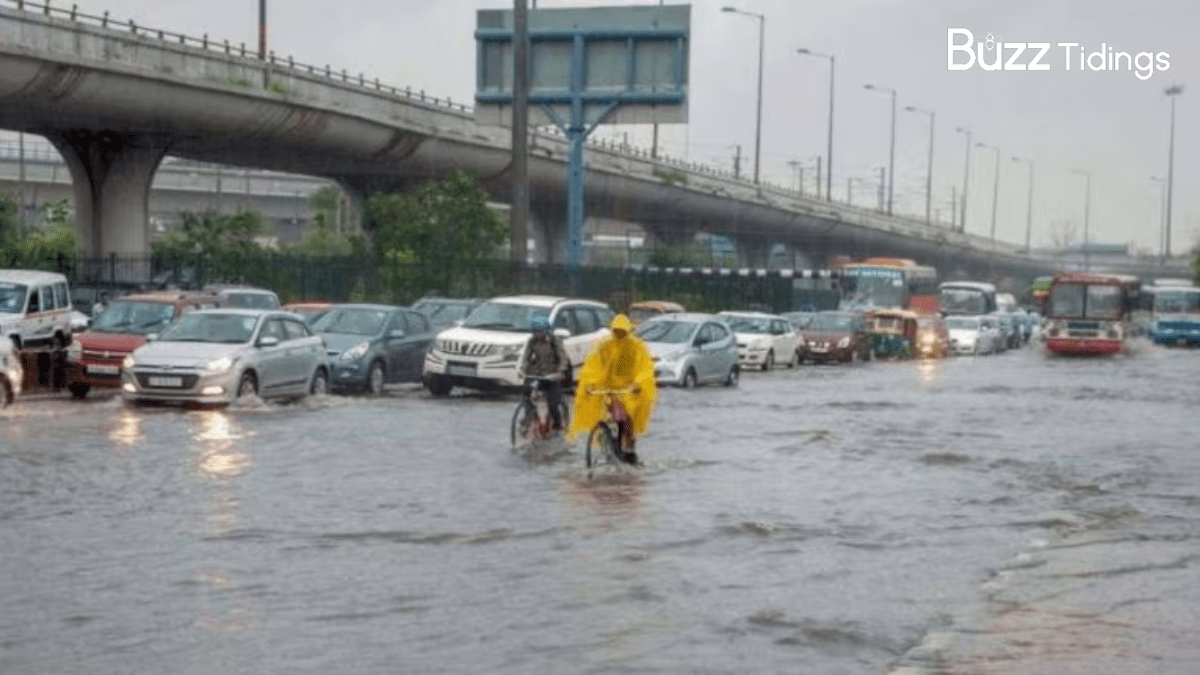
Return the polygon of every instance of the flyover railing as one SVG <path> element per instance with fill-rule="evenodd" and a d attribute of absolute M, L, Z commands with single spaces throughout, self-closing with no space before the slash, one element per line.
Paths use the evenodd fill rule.
<path fill-rule="evenodd" d="M 5 5 L 14 7 L 28 18 L 43 17 L 52 21 L 65 21 L 111 32 L 114 37 L 140 41 L 151 40 L 245 61 L 245 65 L 267 69 L 264 86 L 270 86 L 270 73 L 277 73 L 319 79 L 340 86 L 352 87 L 386 98 L 438 109 L 443 112 L 473 119 L 475 109 L 472 105 L 429 94 L 423 90 L 386 84 L 361 72 L 354 74 L 345 69 L 303 63 L 290 56 L 282 57 L 272 51 L 262 56 L 245 43 L 213 38 L 206 34 L 198 37 L 168 30 L 140 25 L 132 19 L 115 19 L 107 10 L 100 15 L 79 11 L 77 5 L 56 4 L 51 0 L 2 0 Z M 738 190 L 736 195 L 725 189 L 727 197 L 764 202 L 824 218 L 896 232 L 903 230 L 929 239 L 988 247 L 991 243 L 985 238 L 960 232 L 950 223 L 936 222 L 901 214 L 886 215 L 882 211 L 828 198 L 820 200 L 803 195 L 797 190 L 768 182 L 755 183 L 722 167 L 672 156 L 634 145 L 602 139 L 591 139 L 588 148 L 622 159 L 640 161 L 653 165 L 646 174 L 686 188 L 694 188 L 696 180 L 707 179 Z M 555 127 L 540 127 L 535 130 L 536 138 L 553 142 L 564 156 L 568 148 L 563 132 Z M 1017 247 L 997 242 L 997 253 L 1016 253 Z"/>

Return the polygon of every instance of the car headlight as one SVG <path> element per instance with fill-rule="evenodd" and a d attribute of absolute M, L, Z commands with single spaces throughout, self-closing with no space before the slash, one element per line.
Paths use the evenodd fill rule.
<path fill-rule="evenodd" d="M 126 370 L 131 370 L 138 364 L 133 354 L 128 354 L 125 358 L 122 363 L 122 368 Z"/>
<path fill-rule="evenodd" d="M 837 346 L 839 348 L 847 348 L 850 344 L 850 337 L 844 337 L 838 341 Z"/>
<path fill-rule="evenodd" d="M 494 353 L 499 355 L 501 361 L 518 361 L 524 348 L 524 344 L 514 344 L 516 345 L 496 346 L 489 349 L 489 353 Z"/>
<path fill-rule="evenodd" d="M 75 362 L 80 360 L 82 356 L 82 345 L 77 341 L 73 340 L 67 349 L 66 356 L 67 360 L 70 361 Z"/>
<path fill-rule="evenodd" d="M 234 360 L 231 356 L 225 356 L 209 361 L 203 365 L 203 370 L 208 374 L 220 374 L 228 371 L 233 366 Z"/>
<path fill-rule="evenodd" d="M 370 347 L 369 342 L 368 341 L 364 341 L 342 353 L 339 357 L 340 360 L 345 361 L 352 361 L 360 359 L 365 356 Z"/>

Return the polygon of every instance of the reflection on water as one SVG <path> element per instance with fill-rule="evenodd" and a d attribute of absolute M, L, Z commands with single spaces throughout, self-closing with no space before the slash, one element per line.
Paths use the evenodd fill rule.
<path fill-rule="evenodd" d="M 934 389 L 939 380 L 942 363 L 942 359 L 922 359 L 917 362 L 917 372 L 920 385 L 925 389 Z"/>
<path fill-rule="evenodd" d="M 136 412 L 127 407 L 123 407 L 117 415 L 113 429 L 109 434 L 109 438 L 119 446 L 132 447 L 137 445 L 146 438 L 141 427 L 142 417 Z"/>
<path fill-rule="evenodd" d="M 643 494 L 646 479 L 635 469 L 618 468 L 599 472 L 590 478 L 585 475 L 567 474 L 562 482 L 564 493 L 571 505 L 588 515 L 597 517 L 606 525 L 631 522 L 645 516 Z"/>
<path fill-rule="evenodd" d="M 201 472 L 215 477 L 230 478 L 241 475 L 250 462 L 250 457 L 236 446 L 244 436 L 234 420 L 224 411 L 204 411 L 198 414 L 199 429 L 193 432 L 193 437 L 197 441 L 200 454 L 197 466 Z"/>

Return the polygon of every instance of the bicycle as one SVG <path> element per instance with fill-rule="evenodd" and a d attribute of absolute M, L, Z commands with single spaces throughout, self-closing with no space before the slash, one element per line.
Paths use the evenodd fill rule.
<path fill-rule="evenodd" d="M 622 465 L 638 465 L 638 458 L 633 449 L 633 437 L 632 422 L 618 396 L 627 393 L 631 393 L 638 389 L 637 384 L 617 389 L 590 389 L 587 393 L 604 397 L 603 405 L 604 415 L 589 433 L 585 455 L 586 465 L 589 471 L 603 464 Z"/>
<path fill-rule="evenodd" d="M 522 441 L 527 445 L 545 442 L 553 438 L 554 432 L 548 399 L 545 390 L 556 378 L 548 377 L 526 377 L 522 398 L 514 412 L 511 424 L 511 439 L 513 447 L 518 447 Z M 559 404 L 560 418 L 563 429 L 567 428 L 569 421 L 569 408 L 563 399 Z"/>

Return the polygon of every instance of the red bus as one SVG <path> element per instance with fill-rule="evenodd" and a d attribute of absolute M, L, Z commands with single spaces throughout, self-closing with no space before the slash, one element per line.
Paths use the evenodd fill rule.
<path fill-rule="evenodd" d="M 1044 339 L 1046 348 L 1056 354 L 1105 355 L 1121 352 L 1125 347 L 1127 339 L 1137 331 L 1132 318 L 1139 302 L 1140 281 L 1131 276 L 1079 273 L 1061 273 L 1054 276 L 1045 305 Z"/>
<path fill-rule="evenodd" d="M 898 309 L 909 310 L 922 314 L 938 314 L 938 290 L 937 269 L 920 265 L 909 259 L 882 257 L 873 257 L 862 261 L 844 264 L 841 268 L 842 288 L 841 309 L 856 311 L 869 311 L 873 309 Z"/>

